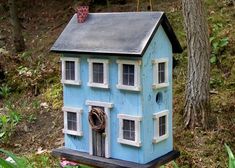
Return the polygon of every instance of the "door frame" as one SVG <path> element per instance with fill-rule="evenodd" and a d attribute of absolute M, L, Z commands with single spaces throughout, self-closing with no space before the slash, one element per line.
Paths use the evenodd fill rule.
<path fill-rule="evenodd" d="M 110 137 L 110 109 L 113 108 L 113 103 L 106 102 L 94 101 L 87 100 L 86 103 L 87 106 L 88 104 L 88 112 L 90 112 L 92 108 L 92 106 L 97 106 L 104 107 L 104 111 L 106 115 L 107 119 L 105 129 L 105 135 L 106 133 L 105 140 L 105 158 L 110 158 L 110 142 L 111 144 Z M 87 124 L 89 125 L 89 154 L 92 155 L 93 155 L 93 144 L 92 133 L 92 129 L 90 125 L 91 124 Z"/>

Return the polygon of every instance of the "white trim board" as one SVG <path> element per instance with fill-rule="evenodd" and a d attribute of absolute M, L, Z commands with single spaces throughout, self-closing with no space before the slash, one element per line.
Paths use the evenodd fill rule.
<path fill-rule="evenodd" d="M 134 91 L 139 91 L 141 90 L 140 81 L 140 70 L 141 60 L 117 60 L 116 62 L 118 65 L 118 84 L 116 86 L 118 89 Z M 123 84 L 123 64 L 134 65 L 134 86 L 126 85 Z"/>
<path fill-rule="evenodd" d="M 109 88 L 109 60 L 107 59 L 94 59 L 88 58 L 87 60 L 89 65 L 89 69 L 88 67 L 89 73 L 89 80 L 87 85 L 91 87 L 106 88 L 106 89 Z M 103 65 L 103 83 L 97 83 L 93 82 L 93 63 L 102 63 Z"/>
<path fill-rule="evenodd" d="M 80 108 L 67 107 L 63 107 L 62 110 L 64 113 L 64 127 L 63 131 L 62 129 L 63 133 L 76 136 L 83 136 L 82 127 L 82 116 L 81 116 L 83 112 L 84 111 Z M 68 127 L 67 114 L 69 112 L 76 113 L 77 131 L 76 129 L 76 131 L 74 130 L 68 130 L 68 129 L 67 125 Z"/>
<path fill-rule="evenodd" d="M 153 82 L 152 87 L 153 89 L 157 89 L 167 87 L 169 86 L 169 76 L 168 71 L 169 73 L 168 59 L 166 58 L 162 58 L 158 59 L 152 60 L 153 72 Z M 159 83 L 158 80 L 158 67 L 159 63 L 165 63 L 165 82 L 163 83 Z"/>
<path fill-rule="evenodd" d="M 113 107 L 113 103 L 106 102 L 96 101 L 86 100 L 86 103 L 85 104 L 89 106 L 99 106 L 107 108 L 112 108 Z"/>
<path fill-rule="evenodd" d="M 65 84 L 76 85 L 81 85 L 80 74 L 80 60 L 79 58 L 67 57 L 61 57 L 60 60 L 61 60 L 62 68 L 61 72 L 62 76 L 61 79 L 61 83 Z M 66 61 L 73 61 L 75 64 L 75 80 L 66 80 L 65 73 L 66 75 L 65 68 L 66 70 L 65 63 Z"/>
<path fill-rule="evenodd" d="M 133 146 L 140 147 L 141 147 L 141 142 L 140 133 L 141 135 L 140 131 L 141 129 L 140 127 L 140 123 L 142 119 L 142 117 L 140 116 L 135 116 L 123 114 L 118 114 L 119 122 L 119 136 L 117 140 L 120 143 Z M 134 121 L 135 123 L 135 139 L 134 141 L 125 139 L 123 137 L 123 121 L 124 119 Z"/>
<path fill-rule="evenodd" d="M 168 110 L 164 110 L 164 111 L 157 112 L 153 114 L 154 124 L 154 132 L 153 143 L 158 143 L 168 138 L 169 136 L 169 112 Z M 163 116 L 166 116 L 166 130 L 165 135 L 159 136 L 159 118 Z"/>

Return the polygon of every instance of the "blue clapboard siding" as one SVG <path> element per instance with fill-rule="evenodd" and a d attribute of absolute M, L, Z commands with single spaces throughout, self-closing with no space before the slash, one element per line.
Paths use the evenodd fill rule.
<path fill-rule="evenodd" d="M 170 42 L 162 27 L 160 26 L 152 41 L 143 57 L 142 78 L 143 91 L 142 93 L 143 113 L 144 117 L 143 126 L 144 124 L 143 131 L 144 129 L 142 136 L 143 146 L 142 150 L 144 151 L 144 162 L 148 162 L 165 154 L 168 152 L 172 151 L 173 147 L 172 132 L 172 47 Z M 152 89 L 153 80 L 153 76 L 152 72 L 153 72 L 152 60 L 161 58 L 166 58 L 169 60 L 168 65 L 169 86 L 164 88 L 158 89 Z M 154 131 L 153 114 L 163 110 L 169 110 L 169 135 L 168 139 L 162 141 L 156 144 L 152 143 L 154 135 Z M 162 92 L 163 100 L 160 104 L 156 103 L 156 95 L 158 92 Z"/>
<path fill-rule="evenodd" d="M 171 75 L 172 77 L 172 47 L 162 27 L 160 26 L 148 48 L 143 58 L 118 57 L 114 56 L 110 57 L 106 57 L 102 55 L 96 56 L 88 55 L 64 54 L 65 57 L 80 57 L 80 72 L 82 84 L 80 86 L 72 85 L 64 85 L 64 106 L 73 107 L 78 107 L 83 109 L 82 120 L 83 137 L 78 137 L 69 135 L 65 135 L 65 146 L 72 149 L 84 152 L 89 152 L 89 133 L 88 110 L 88 106 L 85 104 L 86 100 L 106 102 L 114 103 L 114 107 L 110 111 L 111 142 L 111 157 L 114 158 L 141 163 L 146 163 L 172 150 L 172 94 L 172 90 L 171 86 L 172 82 Z M 117 59 L 125 59 L 129 60 L 134 59 L 142 59 L 141 72 L 141 83 L 142 91 L 139 92 L 122 90 L 115 88 L 118 81 L 118 66 L 116 62 Z M 117 117 L 119 113 L 132 115 L 143 116 L 143 119 L 141 123 L 141 137 L 142 147 L 135 147 L 118 143 L 117 143 L 119 127 L 119 121 Z M 169 58 L 169 80 L 170 84 L 169 87 L 162 89 L 164 99 L 163 103 L 159 105 L 155 102 L 155 98 L 157 91 L 152 89 L 152 59 L 163 58 L 164 57 Z M 98 58 L 109 59 L 109 89 L 95 88 L 87 86 L 88 80 L 88 65 L 87 58 Z M 169 109 L 169 138 L 158 144 L 152 144 L 153 136 L 153 113 L 166 109 Z"/>
<path fill-rule="evenodd" d="M 80 60 L 81 71 L 80 73 L 82 82 L 81 86 L 71 85 L 64 85 L 64 106 L 73 107 L 78 107 L 83 109 L 82 120 L 83 132 L 83 136 L 78 138 L 73 136 L 67 135 L 65 137 L 65 146 L 73 149 L 85 152 L 89 152 L 89 132 L 88 113 L 89 107 L 85 104 L 86 100 L 106 102 L 114 103 L 114 107 L 110 110 L 111 132 L 111 138 L 112 136 L 111 145 L 111 157 L 116 158 L 138 162 L 139 162 L 139 148 L 133 147 L 126 145 L 122 145 L 117 142 L 118 136 L 118 128 L 119 121 L 116 115 L 119 113 L 142 116 L 141 100 L 141 96 L 140 92 L 126 91 L 117 89 L 116 86 L 118 78 L 118 66 L 116 62 L 117 57 L 108 57 L 109 61 L 110 61 L 109 66 L 109 83 L 110 89 L 94 88 L 87 86 L 88 80 L 88 64 L 87 60 L 88 56 L 84 55 L 79 56 Z M 77 57 L 79 55 L 64 55 L 69 56 Z M 93 57 L 96 58 L 105 58 L 105 56 Z M 130 58 L 122 58 L 128 60 Z M 93 58 L 92 56 L 88 58 Z"/>

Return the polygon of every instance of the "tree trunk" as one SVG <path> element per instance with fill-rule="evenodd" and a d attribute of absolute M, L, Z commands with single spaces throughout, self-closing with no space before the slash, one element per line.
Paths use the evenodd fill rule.
<path fill-rule="evenodd" d="M 18 13 L 17 8 L 15 2 L 15 0 L 8 0 L 8 2 L 10 10 L 11 24 L 12 22 L 13 32 L 14 46 L 16 51 L 19 52 L 24 50 L 25 49 L 25 45 L 23 35 L 22 35 L 20 23 L 18 17 Z"/>
<path fill-rule="evenodd" d="M 208 116 L 210 112 L 210 97 L 209 93 L 210 89 L 210 47 L 209 40 L 208 25 L 206 16 L 206 12 L 204 8 L 202 0 L 182 0 L 183 13 L 184 17 L 185 28 L 187 37 L 188 63 L 188 69 L 187 82 L 185 94 L 185 106 L 184 117 L 185 127 L 189 128 L 202 127 L 207 130 L 208 124 Z"/>
<path fill-rule="evenodd" d="M 139 10 L 140 0 L 137 0 L 137 9 L 136 9 L 138 13 Z"/>

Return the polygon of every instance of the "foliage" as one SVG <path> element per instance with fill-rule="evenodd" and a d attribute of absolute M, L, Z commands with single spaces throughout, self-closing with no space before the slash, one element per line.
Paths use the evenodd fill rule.
<path fill-rule="evenodd" d="M 10 102 L 6 103 L 6 112 L 5 114 L 3 113 L 0 114 L 0 142 L 6 143 L 14 131 L 16 126 L 21 120 L 21 116 L 18 111 Z"/>
<path fill-rule="evenodd" d="M 41 154 L 35 154 L 28 157 L 27 158 L 31 166 L 36 168 L 37 167 L 47 168 L 51 167 L 55 168 L 59 168 L 58 160 L 53 157 L 48 153 L 45 153 Z"/>
<path fill-rule="evenodd" d="M 172 160 L 171 165 L 172 163 L 173 168 L 179 168 L 179 167 L 174 160 L 173 162 Z M 165 168 L 165 165 L 164 165 L 159 168 Z"/>
<path fill-rule="evenodd" d="M 20 157 L 8 151 L 1 149 L 0 148 L 0 152 L 7 156 L 7 157 L 11 157 L 12 159 L 15 163 L 12 163 L 0 158 L 0 168 L 32 168 L 37 167 L 50 168 L 48 167 L 58 168 L 60 167 L 57 159 L 53 158 L 49 153 L 38 154 L 26 157 Z M 82 165 L 78 166 L 66 166 L 66 168 L 91 168 L 90 166 Z"/>
<path fill-rule="evenodd" d="M 10 94 L 10 87 L 9 87 L 6 85 L 2 85 L 0 88 L 0 96 L 4 97 L 2 98 L 7 98 Z"/>
<path fill-rule="evenodd" d="M 34 114 L 30 114 L 32 115 L 29 115 L 28 120 L 29 123 L 36 123 L 34 122 L 38 119 L 37 118 Z"/>
<path fill-rule="evenodd" d="M 0 149 L 0 152 L 6 155 L 7 156 L 12 158 L 15 163 L 12 163 L 5 160 L 1 158 L 0 159 L 0 168 L 31 168 L 33 167 L 29 166 L 27 159 L 23 157 L 18 157 L 10 152 L 2 149 Z"/>
<path fill-rule="evenodd" d="M 56 83 L 58 84 L 55 84 L 51 86 L 50 85 L 50 89 L 49 87 L 44 94 L 45 101 L 50 103 L 51 104 L 53 109 L 60 109 L 62 106 L 62 87 L 60 83 Z"/>
<path fill-rule="evenodd" d="M 50 154 L 46 153 L 45 154 L 35 155 L 27 157 L 20 157 L 15 155 L 8 151 L 1 149 L 0 148 L 0 152 L 7 156 L 7 157 L 11 157 L 14 162 L 16 163 L 11 163 L 5 160 L 0 158 L 0 168 L 29 168 L 42 167 L 46 168 L 47 167 L 51 167 L 51 166 L 55 168 L 59 167 L 57 160 L 53 160 Z"/>
<path fill-rule="evenodd" d="M 211 49 L 212 49 L 211 54 L 210 62 L 213 64 L 215 64 L 219 61 L 219 57 L 225 49 L 227 46 L 229 42 L 229 41 L 228 37 L 224 36 L 226 37 L 220 37 L 219 35 L 220 31 L 224 28 L 223 27 L 222 23 L 215 23 L 217 24 L 213 24 L 212 29 L 212 36 L 210 37 Z"/>
<path fill-rule="evenodd" d="M 226 143 L 225 146 L 225 147 L 229 156 L 229 168 L 235 168 L 235 159 L 233 154 L 230 148 Z"/>

